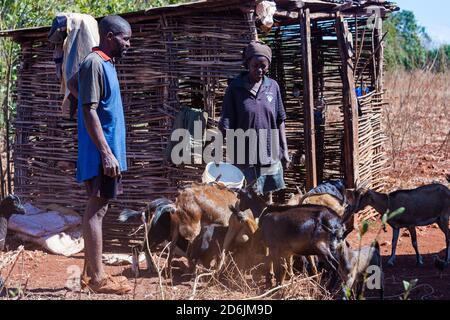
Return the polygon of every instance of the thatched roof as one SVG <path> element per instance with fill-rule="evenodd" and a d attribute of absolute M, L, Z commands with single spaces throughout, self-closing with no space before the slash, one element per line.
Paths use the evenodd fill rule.
<path fill-rule="evenodd" d="M 273 0 L 277 3 L 278 19 L 288 18 L 296 18 L 296 13 L 301 9 L 310 9 L 311 13 L 331 13 L 339 11 L 350 14 L 367 13 L 367 7 L 376 6 L 383 8 L 382 14 L 389 12 L 398 10 L 397 4 L 383 0 L 356 0 L 351 1 L 345 0 Z M 188 14 L 193 12 L 210 11 L 232 9 L 254 8 L 258 0 L 199 0 L 199 1 L 153 8 L 121 14 L 121 16 L 125 18 L 130 22 L 144 21 L 161 15 L 170 16 L 178 16 Z M 35 27 L 0 31 L 0 37 L 13 37 L 16 42 L 23 42 L 35 38 L 46 36 L 50 29 L 50 26 Z M 292 11 L 294 15 L 290 14 Z"/>

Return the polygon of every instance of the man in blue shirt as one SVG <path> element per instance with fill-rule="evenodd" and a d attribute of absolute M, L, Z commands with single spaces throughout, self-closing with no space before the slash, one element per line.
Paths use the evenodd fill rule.
<path fill-rule="evenodd" d="M 107 293 L 124 294 L 132 290 L 125 277 L 113 277 L 105 273 L 102 264 L 102 221 L 108 209 L 108 202 L 121 193 L 120 181 L 122 172 L 127 169 L 126 156 L 124 115 L 119 84 L 113 58 L 120 58 L 130 46 L 131 28 L 128 22 L 119 16 L 107 16 L 99 23 L 100 43 L 83 61 L 78 72 L 69 82 L 69 88 L 72 94 L 78 98 L 78 148 L 77 171 L 76 177 L 78 182 L 84 182 L 89 197 L 83 218 L 83 233 L 85 245 L 85 263 L 81 283 L 82 287 L 88 286 L 92 290 L 99 293 Z"/>

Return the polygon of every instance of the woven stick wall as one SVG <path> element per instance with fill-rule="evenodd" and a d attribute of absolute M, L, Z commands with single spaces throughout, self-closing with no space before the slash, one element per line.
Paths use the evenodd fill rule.
<path fill-rule="evenodd" d="M 319 180 L 344 178 L 343 159 L 343 135 L 344 131 L 343 114 L 343 100 L 341 70 L 342 63 L 336 36 L 335 20 L 317 20 L 312 23 L 313 70 L 314 94 L 316 105 L 321 104 L 326 106 L 322 122 L 316 122 L 316 139 L 317 163 L 320 171 Z M 359 168 L 361 181 L 370 181 L 372 187 L 378 189 L 383 186 L 381 174 L 385 156 L 382 148 L 383 138 L 381 130 L 381 108 L 383 104 L 381 93 L 374 91 L 373 54 L 375 50 L 373 42 L 374 33 L 367 23 L 367 19 L 348 19 L 349 29 L 354 36 L 355 52 L 354 60 L 355 70 L 355 79 L 359 78 L 356 87 L 368 88 L 373 91 L 369 96 L 361 98 L 361 107 L 359 135 L 360 153 L 361 154 Z M 261 38 L 271 46 L 274 56 L 270 71 L 271 77 L 278 81 L 282 90 L 283 100 L 287 115 L 286 127 L 289 149 L 295 152 L 296 161 L 304 152 L 303 123 L 303 91 L 300 25 L 292 25 L 277 28 Z M 291 170 L 286 171 L 285 176 L 289 191 L 295 192 L 295 185 L 305 187 L 305 168 L 303 164 L 297 164 Z M 300 97 L 294 96 L 295 87 L 300 89 Z"/>
<path fill-rule="evenodd" d="M 163 156 L 175 115 L 183 105 L 203 108 L 209 112 L 209 125 L 215 126 L 220 115 L 221 103 L 228 80 L 242 71 L 242 49 L 256 35 L 253 21 L 239 11 L 190 13 L 186 16 L 163 16 L 131 24 L 133 31 L 132 47 L 128 54 L 117 66 L 125 110 L 127 129 L 127 147 L 129 171 L 124 174 L 124 194 L 113 204 L 104 224 L 104 234 L 110 245 L 122 246 L 137 237 L 128 236 L 132 226 L 117 223 L 117 213 L 123 208 L 139 209 L 147 202 L 162 196 L 173 198 L 178 186 L 200 180 L 204 165 L 193 165 L 175 168 L 164 164 Z M 62 113 L 58 82 L 55 76 L 52 52 L 45 38 L 23 43 L 17 94 L 18 108 L 16 126 L 17 139 L 14 152 L 15 162 L 15 189 L 17 194 L 41 206 L 52 203 L 72 206 L 82 213 L 86 199 L 84 187 L 74 181 L 77 145 L 76 123 L 70 121 Z M 342 106 L 341 63 L 332 20 L 314 22 L 312 39 L 315 61 L 314 83 L 315 99 L 325 99 L 327 110 L 323 129 L 322 154 L 323 179 L 343 177 L 341 144 L 343 133 Z M 280 83 L 288 118 L 287 131 L 289 148 L 299 156 L 303 153 L 302 63 L 299 25 L 275 28 L 265 39 L 275 51 L 270 75 Z M 360 169 L 365 179 L 378 179 L 383 159 L 379 118 L 382 102 L 381 92 L 361 100 L 363 114 L 360 128 L 362 160 Z M 362 32 L 357 33 L 361 54 L 357 62 L 357 72 L 369 61 L 373 50 L 370 38 Z M 294 185 L 304 185 L 305 169 L 303 165 L 298 165 L 286 173 L 286 180 L 290 190 L 295 191 Z M 373 82 L 370 66 L 362 74 L 362 84 Z M 363 29 L 363 23 L 350 22 L 350 30 Z M 300 88 L 300 96 L 293 96 L 296 88 Z"/>
<path fill-rule="evenodd" d="M 201 180 L 202 166 L 188 166 L 181 168 L 173 168 L 165 165 L 163 156 L 172 125 L 172 120 L 182 105 L 191 105 L 189 98 L 194 90 L 200 90 L 204 97 L 202 106 L 210 115 L 212 124 L 216 123 L 220 114 L 220 107 L 228 79 L 237 75 L 242 69 L 242 49 L 255 35 L 254 23 L 238 12 L 192 15 L 185 17 L 167 17 L 132 24 L 132 46 L 127 55 L 117 66 L 125 112 L 127 131 L 127 153 L 129 170 L 123 175 L 124 193 L 113 203 L 104 223 L 104 236 L 112 244 L 122 245 L 134 237 L 127 236 L 132 227 L 117 223 L 117 213 L 125 207 L 135 209 L 141 208 L 149 201 L 162 196 L 173 198 L 178 185 Z M 76 183 L 74 178 L 77 152 L 77 141 L 76 123 L 68 120 L 61 110 L 62 97 L 59 93 L 59 85 L 55 75 L 51 46 L 43 38 L 38 41 L 23 43 L 17 94 L 18 108 L 16 126 L 17 135 L 14 153 L 16 176 L 15 189 L 17 194 L 39 206 L 55 203 L 72 206 L 82 214 L 86 199 L 84 187 Z"/>

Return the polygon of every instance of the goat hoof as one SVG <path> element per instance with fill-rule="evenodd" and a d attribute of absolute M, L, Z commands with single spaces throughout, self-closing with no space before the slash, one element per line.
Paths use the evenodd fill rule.
<path fill-rule="evenodd" d="M 419 267 L 423 267 L 424 265 L 424 263 L 422 259 L 420 261 L 419 259 L 416 263 L 416 266 Z"/>
<path fill-rule="evenodd" d="M 395 263 L 395 261 L 393 260 L 388 260 L 387 265 L 389 267 L 394 267 Z"/>

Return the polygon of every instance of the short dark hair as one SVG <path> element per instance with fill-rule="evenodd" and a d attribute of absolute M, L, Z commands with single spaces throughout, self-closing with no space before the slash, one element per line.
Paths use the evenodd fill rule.
<path fill-rule="evenodd" d="M 131 30 L 131 27 L 129 23 L 123 18 L 117 15 L 110 15 L 101 19 L 100 23 L 99 24 L 99 30 L 100 36 L 106 36 L 110 31 L 114 34 L 118 34 L 125 31 Z"/>

